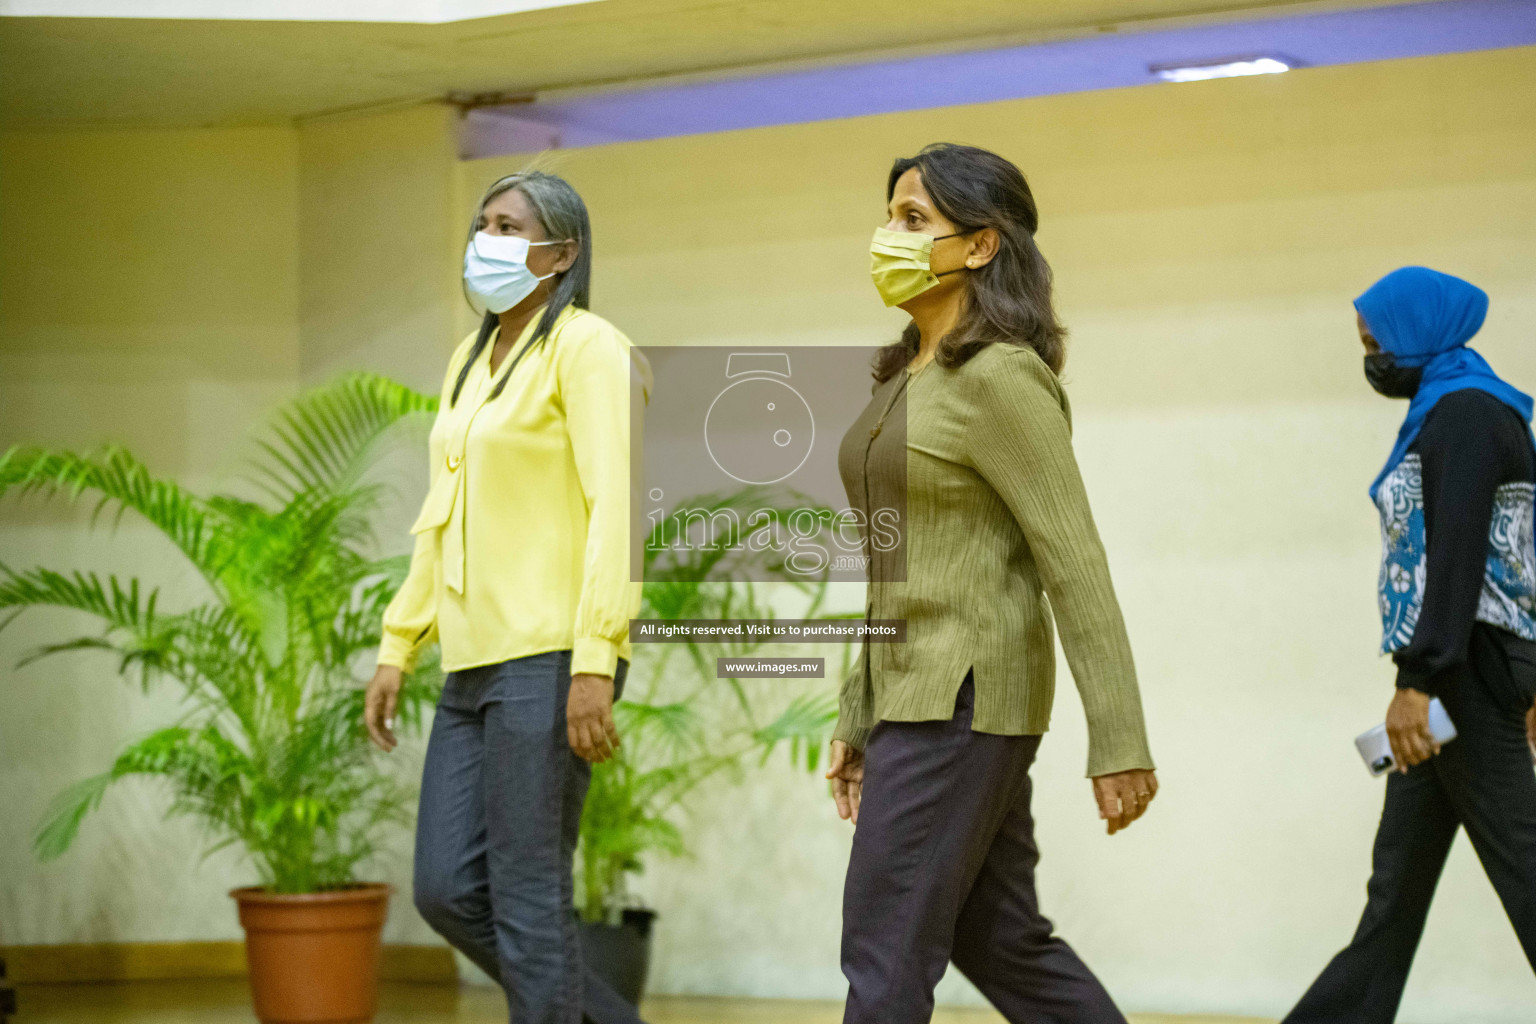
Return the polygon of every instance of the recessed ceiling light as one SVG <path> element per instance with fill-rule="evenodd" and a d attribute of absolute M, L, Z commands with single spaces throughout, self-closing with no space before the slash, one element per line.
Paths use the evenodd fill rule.
<path fill-rule="evenodd" d="M 1296 66 L 1295 61 L 1275 56 L 1251 56 L 1240 58 L 1230 58 L 1214 61 L 1154 64 L 1149 66 L 1149 70 L 1157 77 L 1169 82 L 1186 82 L 1223 78 L 1282 73 Z"/>

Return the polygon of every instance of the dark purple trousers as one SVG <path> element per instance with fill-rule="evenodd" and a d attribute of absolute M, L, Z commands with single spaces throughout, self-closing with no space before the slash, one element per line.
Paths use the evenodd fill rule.
<path fill-rule="evenodd" d="M 932 1019 L 934 988 L 951 960 L 1010 1022 L 1037 1024 L 1126 1024 L 1124 1019 L 1099 981 L 1039 912 L 1034 876 L 1039 854 L 1034 840 L 1029 772 L 1040 742 L 1040 736 L 1003 736 L 972 732 L 973 682 L 967 675 L 950 721 L 877 723 L 867 744 L 862 800 L 844 892 L 842 967 L 850 985 L 843 1024 L 926 1024 Z"/>

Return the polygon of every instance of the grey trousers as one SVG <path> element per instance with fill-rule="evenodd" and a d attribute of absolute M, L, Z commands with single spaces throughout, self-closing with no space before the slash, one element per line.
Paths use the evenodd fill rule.
<path fill-rule="evenodd" d="M 842 966 L 849 983 L 844 1024 L 924 1024 L 932 1019 L 934 988 L 951 960 L 1011 1023 L 1126 1024 L 1101 984 L 1039 911 L 1033 878 L 1039 855 L 1034 839 L 1029 772 L 1040 742 L 1040 736 L 1003 736 L 972 732 L 973 683 L 969 675 L 959 691 L 952 721 L 877 723 L 865 752 L 865 781 L 844 892 Z"/>
<path fill-rule="evenodd" d="M 570 749 L 565 728 L 571 652 L 561 650 L 449 674 L 432 727 L 423 775 L 416 838 L 414 904 L 432 927 L 504 987 L 512 1024 L 638 1024 L 638 1012 L 583 966 L 573 907 L 572 867 L 582 809 L 590 777 L 590 766 Z M 615 699 L 621 690 L 628 665 L 620 660 L 615 679 Z"/>

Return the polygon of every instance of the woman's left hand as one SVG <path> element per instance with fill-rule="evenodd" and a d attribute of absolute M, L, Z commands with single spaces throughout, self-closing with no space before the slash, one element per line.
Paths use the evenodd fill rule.
<path fill-rule="evenodd" d="M 1131 770 L 1092 778 L 1093 786 L 1101 820 L 1107 821 L 1107 832 L 1111 835 L 1126 828 L 1143 814 L 1158 791 L 1158 784 L 1154 770 Z"/>
<path fill-rule="evenodd" d="M 568 740 L 573 751 L 589 763 L 600 763 L 610 758 L 621 744 L 612 716 L 614 686 L 612 677 L 585 673 L 572 676 L 567 708 Z"/>

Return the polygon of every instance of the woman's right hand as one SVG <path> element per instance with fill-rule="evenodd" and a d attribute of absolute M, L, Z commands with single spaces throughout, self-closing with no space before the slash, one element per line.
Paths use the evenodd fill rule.
<path fill-rule="evenodd" d="M 392 731 L 398 696 L 403 680 L 403 674 L 400 668 L 388 665 L 379 665 L 367 688 L 364 714 L 365 724 L 372 742 L 386 753 L 397 747 L 397 738 Z"/>
<path fill-rule="evenodd" d="M 1526 725 L 1526 734 L 1533 758 L 1533 763 L 1536 763 L 1536 706 L 1528 710 L 1525 717 Z"/>
<path fill-rule="evenodd" d="M 841 740 L 833 740 L 831 744 L 831 763 L 825 777 L 832 782 L 832 793 L 840 818 L 857 823 L 864 771 L 864 754 Z"/>
<path fill-rule="evenodd" d="M 1440 745 L 1433 735 L 1429 722 L 1430 695 L 1412 688 L 1399 688 L 1395 692 L 1386 714 L 1385 723 L 1397 772 L 1406 773 L 1413 767 L 1426 761 L 1440 753 Z"/>

